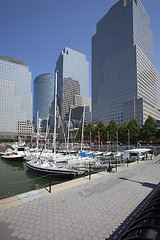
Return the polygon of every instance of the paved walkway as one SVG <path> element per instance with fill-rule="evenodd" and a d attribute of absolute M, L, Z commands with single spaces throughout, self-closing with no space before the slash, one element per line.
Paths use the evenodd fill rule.
<path fill-rule="evenodd" d="M 67 183 L 57 186 L 53 186 L 53 193 L 47 196 L 43 196 L 44 190 L 42 190 L 40 196 L 31 201 L 22 201 L 19 197 L 19 204 L 12 205 L 13 207 L 0 211 L 0 240 L 56 240 L 60 239 L 67 240 L 90 240 L 88 239 L 97 240 L 114 239 L 114 235 L 119 232 L 132 216 L 135 211 L 143 204 L 144 200 L 152 191 L 160 181 L 160 163 L 155 160 L 138 163 L 120 170 L 118 172 L 109 174 L 106 172 L 102 174 L 95 175 L 90 181 L 86 178 L 73 180 Z"/>

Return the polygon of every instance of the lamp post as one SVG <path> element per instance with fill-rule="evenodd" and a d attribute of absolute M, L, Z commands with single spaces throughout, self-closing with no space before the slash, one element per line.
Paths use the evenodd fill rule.
<path fill-rule="evenodd" d="M 128 149 L 130 149 L 130 133 L 128 128 Z"/>
<path fill-rule="evenodd" d="M 118 150 L 118 130 L 116 131 L 117 141 L 117 152 Z"/>

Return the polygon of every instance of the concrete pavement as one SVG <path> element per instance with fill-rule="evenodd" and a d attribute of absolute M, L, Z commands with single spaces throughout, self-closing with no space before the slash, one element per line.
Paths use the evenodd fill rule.
<path fill-rule="evenodd" d="M 39 191 L 33 195 L 40 195 L 32 199 L 32 196 L 28 202 L 25 196 L 14 197 L 15 205 L 8 205 L 8 209 L 2 210 L 0 213 L 0 240 L 16 240 L 20 239 L 25 240 L 56 240 L 60 239 L 67 240 L 79 240 L 77 239 L 88 240 L 114 239 L 114 237 L 130 219 L 133 215 L 143 204 L 145 199 L 157 185 L 160 181 L 160 163 L 155 160 L 137 163 L 127 168 L 123 168 L 117 172 L 110 174 L 106 172 L 96 175 L 95 175 L 90 182 L 87 177 L 80 179 L 76 179 L 59 185 L 53 186 L 52 194 L 50 194 L 44 190 Z"/>

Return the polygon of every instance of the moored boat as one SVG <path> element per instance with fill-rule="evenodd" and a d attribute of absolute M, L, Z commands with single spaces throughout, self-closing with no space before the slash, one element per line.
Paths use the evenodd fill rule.
<path fill-rule="evenodd" d="M 57 73 L 56 71 L 55 78 L 55 108 L 54 121 L 54 125 L 53 144 L 53 149 L 54 149 L 52 157 L 52 162 L 50 161 L 38 159 L 34 160 L 28 161 L 25 163 L 29 170 L 31 172 L 36 175 L 40 176 L 49 177 L 56 179 L 68 180 L 72 179 L 78 174 L 76 170 L 65 167 L 65 168 L 56 164 L 56 120 L 57 94 Z"/>
<path fill-rule="evenodd" d="M 103 156 L 106 157 L 111 155 L 113 153 L 111 152 L 107 150 L 107 151 L 103 153 Z"/>
<path fill-rule="evenodd" d="M 103 152 L 99 150 L 98 150 L 94 152 L 93 155 L 98 156 L 99 156 L 103 155 Z"/>
<path fill-rule="evenodd" d="M 30 171 L 31 172 L 36 175 L 40 176 L 44 176 L 44 177 L 62 180 L 70 180 L 77 176 L 78 174 L 77 170 L 65 168 L 61 166 L 59 166 L 51 162 L 47 161 L 41 161 L 35 160 L 37 161 L 32 160 L 34 161 L 26 161 L 26 163 L 25 163 L 27 167 Z"/>
<path fill-rule="evenodd" d="M 0 157 L 5 160 L 18 161 L 23 161 L 24 160 L 24 156 L 19 154 L 18 152 L 14 151 L 7 151 L 9 152 L 5 152 L 5 154 Z"/>

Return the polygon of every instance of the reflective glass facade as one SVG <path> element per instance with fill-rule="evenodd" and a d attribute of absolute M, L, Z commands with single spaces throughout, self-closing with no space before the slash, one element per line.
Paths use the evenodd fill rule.
<path fill-rule="evenodd" d="M 4 56 L 0 56 L 0 134 L 4 136 L 10 136 L 17 135 L 18 127 L 18 121 L 23 121 L 32 120 L 32 104 L 31 81 L 31 73 L 28 66 L 22 61 L 12 58 Z"/>
<path fill-rule="evenodd" d="M 160 115 L 158 109 L 160 109 L 159 102 L 159 75 L 153 64 L 153 38 L 150 26 L 150 20 L 140 0 L 119 0 L 97 24 L 97 30 L 92 39 L 92 101 L 93 121 L 97 122 L 101 120 L 107 125 L 112 118 L 119 124 L 134 118 L 142 125 L 148 116 L 149 115 L 153 116 L 155 119 L 159 119 Z"/>
<path fill-rule="evenodd" d="M 61 115 L 63 115 L 62 110 L 62 104 L 63 86 L 63 79 L 66 78 L 71 78 L 79 83 L 80 87 L 80 95 L 84 96 L 89 97 L 89 63 L 86 59 L 86 57 L 84 54 L 67 47 L 61 52 L 61 53 L 56 63 L 56 68 L 58 71 L 57 77 L 58 79 L 58 86 L 57 84 L 58 90 L 58 104 L 60 108 Z"/>
<path fill-rule="evenodd" d="M 53 108 L 54 94 L 54 90 L 53 73 L 45 73 L 47 74 L 43 74 L 36 77 L 34 81 L 34 87 L 33 106 L 33 116 L 35 128 L 37 125 L 37 111 L 39 112 L 39 116 L 40 122 L 41 122 L 40 127 L 42 130 L 43 133 L 45 130 L 46 125 L 47 121 L 46 121 L 50 113 L 50 120 L 51 118 L 53 123 L 53 117 L 54 111 L 53 113 L 54 106 Z"/>

